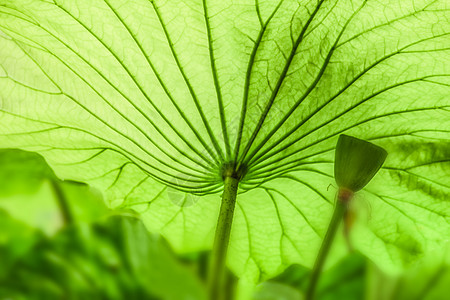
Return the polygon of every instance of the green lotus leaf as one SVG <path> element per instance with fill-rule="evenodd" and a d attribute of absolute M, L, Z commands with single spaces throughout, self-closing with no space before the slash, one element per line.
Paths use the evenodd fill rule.
<path fill-rule="evenodd" d="M 87 182 L 103 191 L 109 207 L 129 207 L 141 212 L 148 228 L 162 233 L 177 251 L 185 252 L 211 248 L 223 189 L 222 172 L 225 166 L 234 166 L 240 181 L 228 255 L 228 265 L 237 275 L 256 281 L 275 275 L 294 262 L 311 267 L 331 216 L 335 191 L 326 189 L 333 181 L 334 150 L 339 134 L 355 136 L 385 148 L 390 155 L 379 172 L 361 193 L 361 199 L 371 205 L 371 217 L 351 232 L 355 247 L 385 269 L 394 270 L 410 263 L 426 252 L 439 247 L 450 234 L 449 114 L 450 68 L 448 0 L 319 0 L 234 1 L 204 0 L 103 0 L 0 0 L 0 145 L 34 151 L 43 155 L 60 178 Z M 331 256 L 335 260 L 345 252 L 338 244 Z"/>

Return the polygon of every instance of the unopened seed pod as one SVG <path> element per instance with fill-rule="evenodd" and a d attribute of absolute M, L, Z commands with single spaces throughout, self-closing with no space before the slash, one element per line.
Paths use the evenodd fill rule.
<path fill-rule="evenodd" d="M 334 173 L 336 182 L 339 187 L 351 190 L 351 191 L 356 192 L 362 189 L 371 180 L 381 167 L 387 156 L 386 150 L 369 142 L 353 137 L 346 135 L 340 135 L 337 145 L 335 155 L 335 166 Z"/>

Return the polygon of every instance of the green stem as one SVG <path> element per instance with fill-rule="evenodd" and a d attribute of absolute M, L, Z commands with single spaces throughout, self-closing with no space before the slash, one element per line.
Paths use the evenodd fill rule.
<path fill-rule="evenodd" d="M 52 187 L 55 194 L 58 205 L 60 209 L 64 225 L 68 225 L 73 224 L 74 220 L 72 215 L 70 211 L 69 205 L 66 197 L 59 182 L 56 180 L 50 180 L 51 182 Z"/>
<path fill-rule="evenodd" d="M 224 188 L 220 210 L 216 229 L 213 249 L 210 263 L 209 276 L 209 290 L 210 300 L 216 300 L 223 299 L 225 293 L 225 286 L 226 258 L 227 251 L 231 230 L 237 193 L 239 180 L 233 177 L 225 177 L 224 182 Z"/>
<path fill-rule="evenodd" d="M 318 281 L 321 272 L 325 261 L 332 243 L 334 239 L 336 232 L 343 217 L 346 209 L 346 205 L 344 201 L 338 197 L 334 211 L 329 225 L 314 266 L 312 272 L 310 279 L 309 285 L 306 294 L 306 300 L 313 300 L 315 291 Z"/>

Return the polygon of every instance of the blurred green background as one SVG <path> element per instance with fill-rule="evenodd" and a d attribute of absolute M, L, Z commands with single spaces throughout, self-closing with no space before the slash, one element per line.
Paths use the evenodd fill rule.
<path fill-rule="evenodd" d="M 12 149 L 0 150 L 0 299 L 151 299 L 198 300 L 206 299 L 205 278 L 209 253 L 193 253 L 175 254 L 163 237 L 147 231 L 138 214 L 130 210 L 112 211 L 106 207 L 99 192 L 82 183 L 59 180 L 41 156 L 34 153 Z M 337 264 L 322 274 L 317 293 L 317 299 L 324 300 L 340 299 L 399 300 L 441 300 L 450 299 L 450 252 L 446 251 L 447 255 L 431 254 L 402 274 L 384 274 L 369 261 L 357 253 L 351 253 Z M 299 265 L 294 265 L 276 277 L 255 286 L 246 286 L 230 275 L 230 289 L 237 290 L 237 299 L 268 300 L 301 300 L 308 281 L 309 270 Z"/>

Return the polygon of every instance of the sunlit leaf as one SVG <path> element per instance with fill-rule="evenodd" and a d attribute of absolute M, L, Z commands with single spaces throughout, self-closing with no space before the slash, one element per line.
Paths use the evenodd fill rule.
<path fill-rule="evenodd" d="M 88 182 L 104 191 L 109 205 L 130 207 L 143 213 L 149 228 L 162 232 L 179 252 L 211 248 L 222 186 L 221 169 L 226 164 L 235 164 L 242 175 L 229 251 L 229 266 L 238 274 L 257 280 L 274 275 L 293 262 L 311 267 L 333 208 L 333 191 L 327 192 L 327 186 L 333 182 L 333 157 L 338 135 L 343 133 L 372 142 L 386 149 L 389 154 L 386 163 L 361 196 L 371 207 L 371 217 L 364 226 L 356 226 L 352 233 L 355 247 L 384 268 L 392 270 L 409 263 L 440 244 L 450 234 L 449 99 L 450 68 L 448 0 L 262 1 L 192 1 L 178 0 L 88 1 L 0 0 L 0 140 L 2 147 L 17 147 L 41 153 L 60 178 Z"/>

